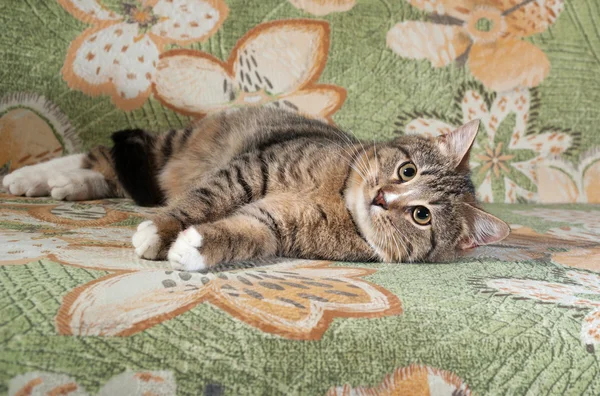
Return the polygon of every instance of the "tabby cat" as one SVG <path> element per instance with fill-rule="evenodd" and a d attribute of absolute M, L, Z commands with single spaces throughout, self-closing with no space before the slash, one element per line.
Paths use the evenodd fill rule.
<path fill-rule="evenodd" d="M 97 147 L 88 153 L 69 156 L 17 170 L 4 178 L 3 183 L 13 195 L 41 196 L 50 195 L 56 199 L 81 200 L 128 196 L 143 206 L 164 205 L 151 220 L 140 224 L 133 238 L 136 254 L 145 259 L 168 259 L 175 269 L 191 271 L 201 270 L 226 262 L 261 259 L 278 256 L 345 261 L 434 262 L 452 259 L 462 250 L 499 241 L 508 236 L 509 228 L 506 223 L 478 208 L 468 165 L 469 152 L 480 123 L 473 121 L 442 137 L 403 136 L 384 143 L 365 143 L 331 125 L 287 111 L 267 108 L 248 108 L 214 114 L 183 130 L 173 130 L 159 137 L 138 129 L 113 133 L 113 148 Z"/>

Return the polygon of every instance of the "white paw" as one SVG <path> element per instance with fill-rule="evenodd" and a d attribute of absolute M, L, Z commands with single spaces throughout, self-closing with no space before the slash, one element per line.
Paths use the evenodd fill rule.
<path fill-rule="evenodd" d="M 156 226 L 152 221 L 148 220 L 143 222 L 138 225 L 137 231 L 132 238 L 132 242 L 136 253 L 139 257 L 152 260 L 157 258 L 162 244 L 159 236 L 157 232 L 158 230 Z"/>
<path fill-rule="evenodd" d="M 107 192 L 106 182 L 101 174 L 87 169 L 78 169 L 76 170 L 54 174 L 49 179 L 47 184 L 50 189 L 52 197 L 57 200 L 65 200 L 72 201 L 103 198 Z"/>
<path fill-rule="evenodd" d="M 193 227 L 190 227 L 179 234 L 175 242 L 171 247 L 168 253 L 168 258 L 174 270 L 193 271 L 199 271 L 207 268 L 206 261 L 203 255 L 201 255 L 198 249 L 202 246 L 203 238 L 201 234 Z"/>
<path fill-rule="evenodd" d="M 80 170 L 82 161 L 85 156 L 84 154 L 77 154 L 55 159 L 35 165 L 26 166 L 16 170 L 3 178 L 2 184 L 12 195 L 41 196 L 49 196 L 51 188 L 48 184 L 50 179 L 62 173 L 75 170 Z"/>
<path fill-rule="evenodd" d="M 46 172 L 33 169 L 35 166 L 28 166 L 19 169 L 5 176 L 2 182 L 3 186 L 9 190 L 10 194 L 19 196 L 24 195 L 32 197 L 35 196 L 45 196 L 49 195 L 49 188 L 47 181 L 48 176 Z"/>

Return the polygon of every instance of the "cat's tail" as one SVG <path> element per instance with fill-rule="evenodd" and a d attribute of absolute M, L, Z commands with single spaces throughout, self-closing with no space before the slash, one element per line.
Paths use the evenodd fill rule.
<path fill-rule="evenodd" d="M 172 156 L 183 150 L 194 129 L 190 127 L 182 130 L 173 130 L 161 135 L 153 135 L 140 129 L 125 130 L 113 133 L 112 138 L 114 144 L 110 152 L 111 167 L 115 170 L 113 178 L 117 181 L 120 188 L 140 206 L 160 206 L 165 204 L 165 195 L 160 186 L 157 176 Z M 101 163 L 91 166 L 102 167 Z M 107 179 L 107 174 L 102 172 Z M 93 154 L 93 150 L 88 156 Z"/>
<path fill-rule="evenodd" d="M 166 134 L 156 136 L 139 129 L 118 131 L 112 135 L 114 146 L 110 149 L 104 146 L 97 146 L 85 154 L 76 154 L 17 169 L 3 178 L 2 184 L 12 195 L 43 196 L 51 196 L 56 199 L 73 201 L 119 197 L 131 197 L 139 206 L 159 206 L 165 204 L 165 196 L 158 181 L 158 175 L 170 158 L 184 148 L 193 129 L 171 130 Z"/>
<path fill-rule="evenodd" d="M 156 137 L 141 129 L 133 129 L 120 131 L 113 133 L 112 138 L 114 145 L 110 150 L 102 146 L 97 147 L 91 150 L 84 161 L 83 167 L 102 173 L 112 190 L 116 192 L 122 191 L 125 195 L 131 197 L 139 206 L 159 206 L 164 204 L 164 195 L 161 190 L 158 181 L 158 173 L 162 165 L 162 158 L 156 158 L 157 142 L 164 140 Z"/>

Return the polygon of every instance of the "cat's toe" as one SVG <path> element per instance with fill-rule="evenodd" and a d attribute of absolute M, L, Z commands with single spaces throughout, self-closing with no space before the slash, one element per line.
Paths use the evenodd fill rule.
<path fill-rule="evenodd" d="M 24 195 L 32 197 L 35 196 L 46 196 L 49 192 L 46 175 L 42 173 L 38 173 L 30 172 L 27 168 L 22 168 L 4 177 L 3 182 L 3 186 L 8 190 L 10 194 L 20 196 Z"/>
<path fill-rule="evenodd" d="M 103 176 L 96 172 L 85 169 L 80 169 L 71 171 L 54 174 L 49 178 L 48 183 L 50 190 L 50 194 L 54 199 L 59 200 L 75 201 L 99 198 L 103 196 L 102 186 L 103 182 Z M 96 185 L 100 187 L 98 189 Z"/>
<path fill-rule="evenodd" d="M 152 221 L 148 220 L 141 223 L 138 227 L 137 231 L 132 238 L 132 242 L 136 253 L 139 257 L 152 260 L 158 259 L 162 246 L 162 242 L 158 232 L 158 228 Z"/>
<path fill-rule="evenodd" d="M 193 227 L 189 227 L 184 231 L 180 232 L 175 242 L 171 247 L 168 253 L 168 259 L 174 269 L 186 271 L 200 271 L 207 268 L 206 260 L 204 256 L 200 253 L 199 248 L 202 247 L 203 239 L 202 235 Z"/>
<path fill-rule="evenodd" d="M 71 184 L 71 179 L 64 174 L 57 174 L 48 179 L 48 185 L 50 189 L 50 193 L 53 198 L 57 200 L 63 200 L 73 195 L 75 188 Z"/>

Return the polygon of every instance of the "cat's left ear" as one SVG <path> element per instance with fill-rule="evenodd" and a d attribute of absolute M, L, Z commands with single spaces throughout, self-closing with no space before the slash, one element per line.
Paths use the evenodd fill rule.
<path fill-rule="evenodd" d="M 470 150 L 475 140 L 479 128 L 480 120 L 474 120 L 465 124 L 454 131 L 436 138 L 439 145 L 442 151 L 451 158 L 451 166 L 454 168 L 468 168 Z"/>
<path fill-rule="evenodd" d="M 466 216 L 469 222 L 469 234 L 465 239 L 460 242 L 460 249 L 468 249 L 498 242 L 506 238 L 510 232 L 510 228 L 508 224 L 500 219 L 492 215 L 469 204 L 464 203 L 467 212 Z"/>

